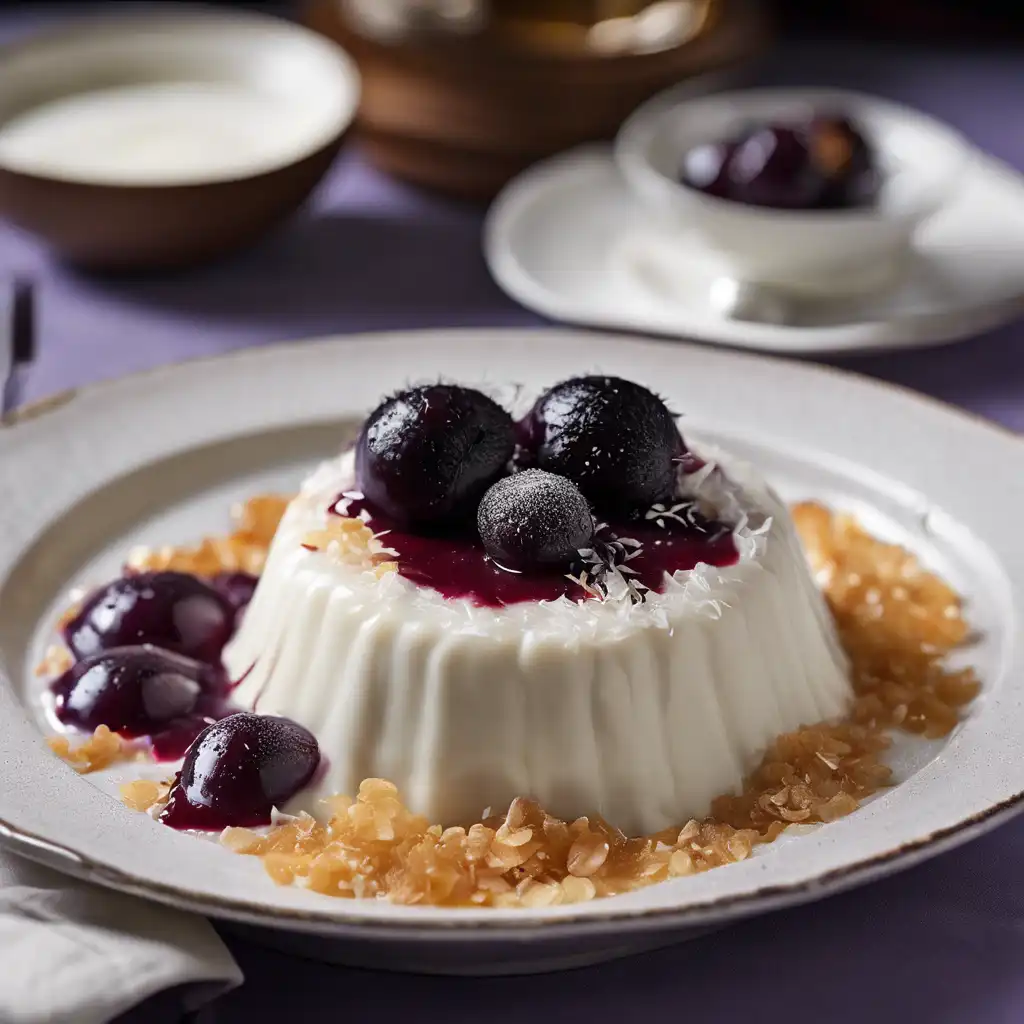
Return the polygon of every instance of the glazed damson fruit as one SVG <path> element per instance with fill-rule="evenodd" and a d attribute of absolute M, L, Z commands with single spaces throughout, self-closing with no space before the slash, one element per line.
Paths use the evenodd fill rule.
<path fill-rule="evenodd" d="M 762 128 L 738 143 L 731 157 L 727 172 L 730 198 L 752 205 L 782 209 L 813 209 L 819 207 L 825 189 L 825 177 L 812 158 L 809 136 L 796 128 L 781 125 Z"/>
<path fill-rule="evenodd" d="M 658 396 L 641 385 L 616 377 L 588 376 L 566 380 L 541 395 L 524 421 L 521 432 L 525 443 L 532 451 L 535 467 L 569 478 L 590 502 L 597 517 L 632 517 L 641 515 L 655 503 L 669 500 L 675 489 L 679 461 L 686 449 L 672 413 Z"/>
<path fill-rule="evenodd" d="M 232 635 L 236 612 L 222 594 L 201 579 L 185 573 L 164 571 L 139 573 L 120 577 L 92 594 L 64 629 L 65 640 L 76 658 L 80 659 L 110 648 L 147 644 L 206 663 L 218 663 L 223 648 Z"/>
<path fill-rule="evenodd" d="M 314 735 L 293 721 L 281 717 L 240 712 L 209 725 L 189 748 L 161 818 L 164 823 L 179 829 L 217 831 L 230 826 L 251 827 L 270 823 L 274 807 L 280 807 L 310 782 L 320 762 L 320 751 Z"/>
<path fill-rule="evenodd" d="M 364 423 L 356 445 L 356 482 L 371 507 L 403 525 L 435 526 L 472 521 L 478 503 L 484 492 L 506 470 L 515 446 L 515 427 L 509 413 L 482 392 L 454 385 L 439 384 L 405 390 L 384 401 Z"/>
<path fill-rule="evenodd" d="M 747 126 L 730 139 L 698 145 L 684 155 L 680 179 L 685 185 L 712 196 L 759 207 L 789 210 L 829 210 L 865 207 L 877 201 L 881 180 L 875 153 L 865 133 L 849 116 L 818 112 L 806 118 L 787 122 L 765 122 Z"/>
<path fill-rule="evenodd" d="M 205 695 L 219 693 L 224 687 L 222 673 L 209 665 L 149 646 L 137 646 L 101 651 L 78 662 L 52 685 L 55 716 L 64 724 L 91 731 L 101 724 L 127 737 L 154 735 L 171 724 L 195 713 Z"/>

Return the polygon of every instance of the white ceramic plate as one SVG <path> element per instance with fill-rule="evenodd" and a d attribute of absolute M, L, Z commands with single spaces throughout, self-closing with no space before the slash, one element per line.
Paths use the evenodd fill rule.
<path fill-rule="evenodd" d="M 705 348 L 567 332 L 470 331 L 383 335 L 286 345 L 174 367 L 81 390 L 0 431 L 0 641 L 6 677 L 0 684 L 0 842 L 23 854 L 110 887 L 236 921 L 305 934 L 315 954 L 383 966 L 455 971 L 551 969 L 632 951 L 753 913 L 811 899 L 902 868 L 976 835 L 1014 812 L 1024 796 L 1024 658 L 1017 643 L 1024 599 L 1024 551 L 1018 527 L 1024 511 L 1024 447 L 1016 437 L 910 393 L 830 370 Z M 860 512 L 871 529 L 911 546 L 962 590 L 982 639 L 968 654 L 984 678 L 984 693 L 947 743 L 899 743 L 893 758 L 900 785 L 844 820 L 769 845 L 748 861 L 609 900 L 531 911 L 450 910 L 331 899 L 269 882 L 258 862 L 161 826 L 112 799 L 113 784 L 139 767 L 79 778 L 43 745 L 32 666 L 70 583 L 108 579 L 134 541 L 182 541 L 224 528 L 230 500 L 273 487 L 293 487 L 313 461 L 330 452 L 381 394 L 411 380 L 443 376 L 469 382 L 520 383 L 533 390 L 587 369 L 615 372 L 656 386 L 686 413 L 683 430 L 724 444 L 760 465 L 787 498 L 814 497 Z"/>
<path fill-rule="evenodd" d="M 955 341 L 990 329 L 1024 314 L 1024 177 L 992 158 L 976 152 L 957 198 L 924 225 L 901 284 L 888 292 L 836 300 L 804 300 L 792 310 L 793 324 L 757 323 L 721 315 L 712 298 L 716 282 L 732 277 L 730 269 L 672 217 L 656 215 L 628 190 L 616 166 L 610 147 L 587 145 L 533 166 L 505 187 L 489 211 L 485 229 L 485 256 L 495 281 L 522 305 L 556 320 L 610 329 L 629 330 L 773 352 L 812 354 L 891 349 Z"/>

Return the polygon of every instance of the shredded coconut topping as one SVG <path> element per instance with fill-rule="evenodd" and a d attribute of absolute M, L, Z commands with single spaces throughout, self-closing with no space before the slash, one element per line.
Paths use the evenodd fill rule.
<path fill-rule="evenodd" d="M 583 570 L 577 575 L 568 574 L 568 578 L 577 583 L 592 597 L 599 600 L 626 600 L 634 604 L 643 603 L 648 588 L 642 581 L 631 578 L 636 572 L 628 563 L 640 555 L 643 549 L 641 542 L 633 538 L 620 536 L 610 532 L 608 524 L 599 523 L 596 527 L 593 547 L 580 549 L 578 553 L 584 564 Z"/>

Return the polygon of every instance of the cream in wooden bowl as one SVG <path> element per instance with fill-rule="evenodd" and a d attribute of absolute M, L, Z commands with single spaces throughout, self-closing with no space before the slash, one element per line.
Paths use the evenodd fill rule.
<path fill-rule="evenodd" d="M 175 13 L 141 14 L 98 19 L 35 37 L 8 49 L 0 62 L 0 214 L 44 240 L 62 259 L 94 269 L 123 270 L 178 267 L 214 258 L 254 239 L 301 204 L 326 172 L 354 115 L 359 96 L 359 74 L 342 49 L 311 32 L 278 19 L 249 13 L 219 13 L 196 8 Z"/>

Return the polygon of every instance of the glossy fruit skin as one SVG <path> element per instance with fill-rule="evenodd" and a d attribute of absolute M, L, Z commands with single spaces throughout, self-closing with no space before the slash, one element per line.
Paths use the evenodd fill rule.
<path fill-rule="evenodd" d="M 877 202 L 881 181 L 873 148 L 861 128 L 850 118 L 841 114 L 820 113 L 792 122 L 764 122 L 746 126 L 730 139 L 696 146 L 684 156 L 680 180 L 686 185 L 711 196 L 754 206 L 784 210 L 831 210 L 861 208 Z"/>
<path fill-rule="evenodd" d="M 591 546 L 594 534 L 594 523 L 587 500 L 573 483 L 566 478 L 537 469 L 528 469 L 498 481 L 485 493 L 478 510 L 478 530 L 489 557 L 500 567 L 519 572 L 568 569 L 578 558 L 579 549 Z"/>
<path fill-rule="evenodd" d="M 589 501 L 597 518 L 640 516 L 655 503 L 668 500 L 675 491 L 678 461 L 686 450 L 673 415 L 658 396 L 638 384 L 615 377 L 589 376 L 567 379 L 541 395 L 524 421 L 523 432 L 538 468 L 569 478 Z"/>
<path fill-rule="evenodd" d="M 731 198 L 751 205 L 781 209 L 813 209 L 819 207 L 825 186 L 825 178 L 812 160 L 808 138 L 805 132 L 786 126 L 769 126 L 756 131 L 738 143 L 730 162 Z"/>
<path fill-rule="evenodd" d="M 55 699 L 54 712 L 63 724 L 91 731 L 102 724 L 128 738 L 151 735 L 193 714 L 206 696 L 220 694 L 225 688 L 224 676 L 212 666 L 150 646 L 105 649 L 80 660 L 51 686 Z"/>
<path fill-rule="evenodd" d="M 356 484 L 373 507 L 400 525 L 447 526 L 473 520 L 478 502 L 490 484 L 505 472 L 515 446 L 515 428 L 509 413 L 482 392 L 454 385 L 439 384 L 409 389 L 387 399 L 365 420 L 356 445 Z"/>
<path fill-rule="evenodd" d="M 176 571 L 135 573 L 119 577 L 91 595 L 77 615 L 64 628 L 66 644 L 77 660 L 110 648 L 148 644 L 210 664 L 219 663 L 221 653 L 234 629 L 234 610 L 214 588 L 197 577 Z"/>
<path fill-rule="evenodd" d="M 681 176 L 682 183 L 709 195 L 721 198 L 731 198 L 731 181 L 730 174 L 731 162 L 736 149 L 736 143 L 731 141 L 706 143 L 695 147 L 684 155 Z"/>
<path fill-rule="evenodd" d="M 212 578 L 211 583 L 214 589 L 221 594 L 237 614 L 243 611 L 251 601 L 258 583 L 258 577 L 246 572 L 222 572 Z"/>
<path fill-rule="evenodd" d="M 210 725 L 198 736 L 188 751 L 161 818 L 164 823 L 176 828 L 211 831 L 231 826 L 252 827 L 269 823 L 273 808 L 280 807 L 309 783 L 319 766 L 320 753 L 316 738 L 307 730 L 290 719 L 240 712 Z"/>

